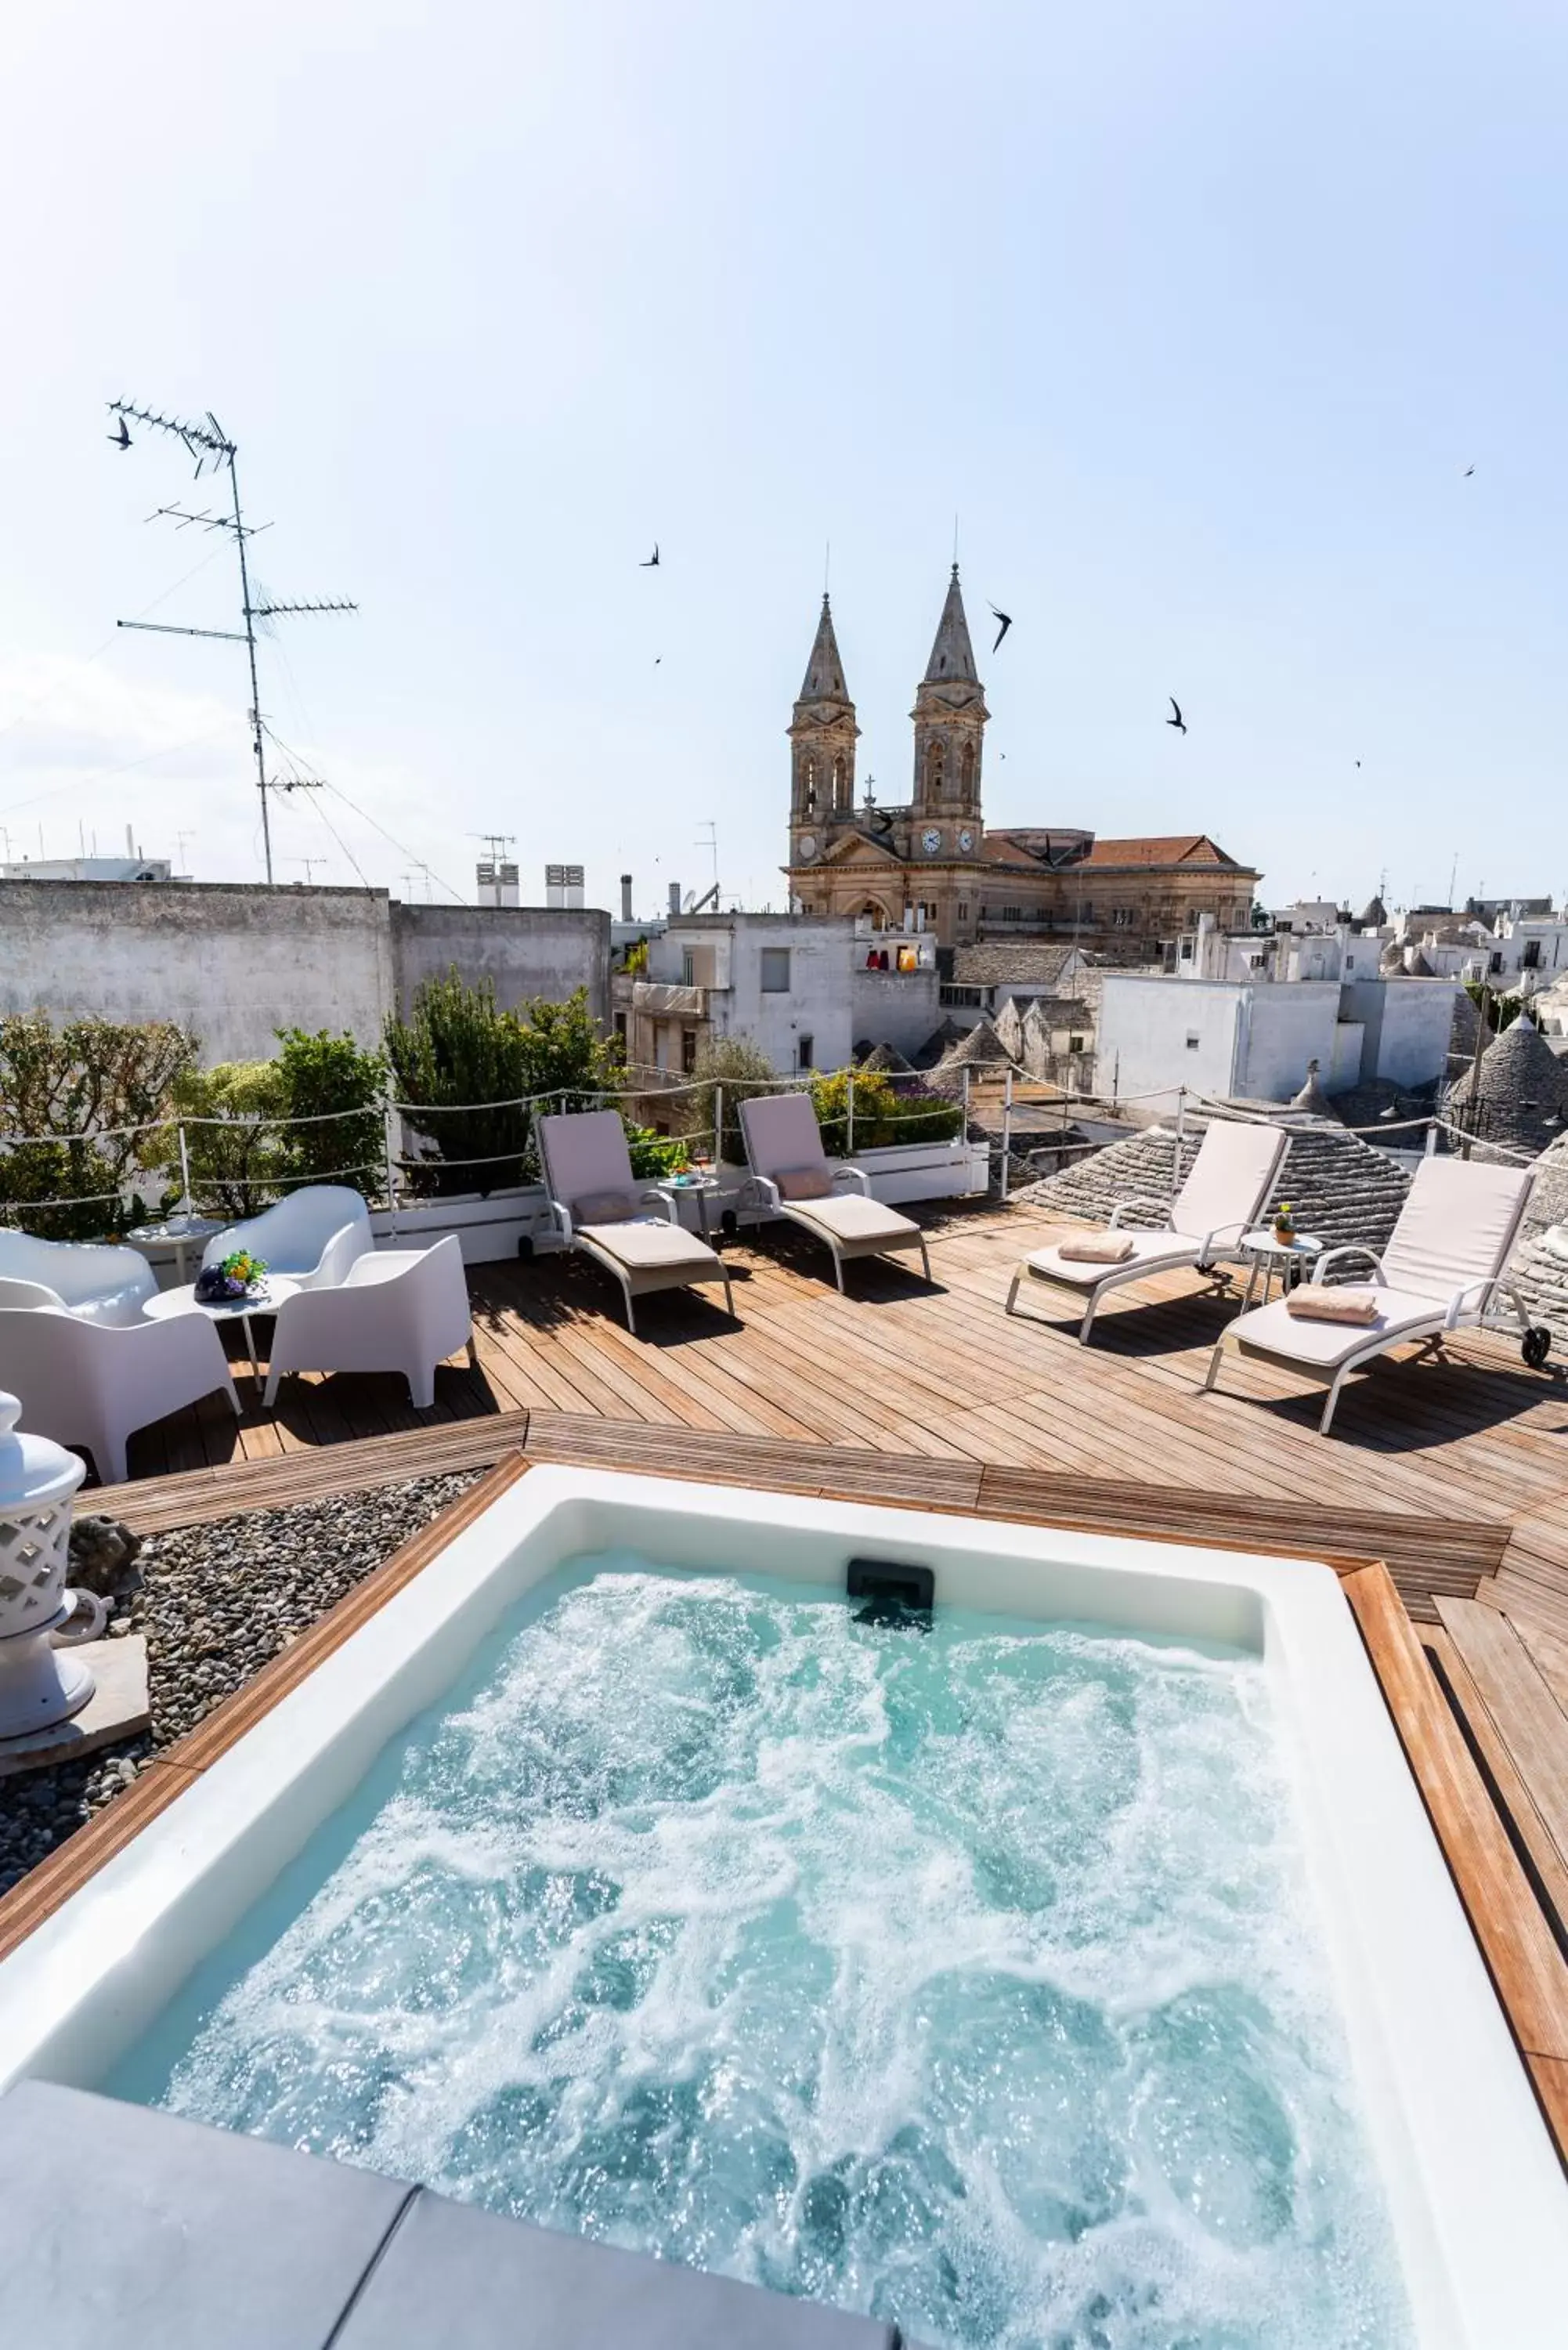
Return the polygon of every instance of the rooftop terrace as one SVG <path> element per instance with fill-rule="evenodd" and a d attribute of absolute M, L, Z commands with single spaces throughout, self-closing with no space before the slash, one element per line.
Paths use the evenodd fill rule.
<path fill-rule="evenodd" d="M 1568 2154 L 1568 1386 L 1525 1368 L 1512 1342 L 1466 1334 L 1442 1360 L 1386 1358 L 1347 1388 L 1331 1439 L 1315 1432 L 1322 1394 L 1258 1364 L 1229 1364 L 1223 1392 L 1199 1392 L 1210 1349 L 1235 1306 L 1183 1274 L 1117 1292 L 1085 1349 L 1068 1325 L 1006 1318 L 1002 1305 L 1017 1258 L 1063 1221 L 1032 1206 L 991 1206 L 929 1219 L 935 1289 L 885 1259 L 857 1265 L 841 1297 L 818 1251 L 779 1226 L 728 1244 L 740 1326 L 691 1290 L 648 1301 L 638 1338 L 625 1331 L 608 1277 L 577 1256 L 470 1268 L 478 1368 L 455 1361 L 438 1372 L 434 1409 L 416 1413 L 393 1377 L 295 1378 L 265 1412 L 244 1367 L 240 1421 L 216 1398 L 131 1439 L 131 1482 L 83 1497 L 146 1533 L 505 1461 L 559 1460 L 1328 1558 L 1339 1570 L 1544 2108 Z M 0 1902 L 0 1951 L 169 1796 L 156 1783 L 199 1766 L 161 1762 Z M 308 1633 L 260 1676 L 306 1670 L 316 1635 Z"/>

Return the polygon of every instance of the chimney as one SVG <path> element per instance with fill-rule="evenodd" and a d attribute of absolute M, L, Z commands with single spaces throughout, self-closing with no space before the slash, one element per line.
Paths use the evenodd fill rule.
<path fill-rule="evenodd" d="M 632 884 L 633 877 L 629 874 L 623 874 L 620 878 L 621 901 L 621 920 L 628 924 L 633 920 L 632 894 Z"/>
<path fill-rule="evenodd" d="M 128 823 L 126 828 L 126 845 L 128 857 L 134 858 L 137 853 L 134 846 L 131 825 Z"/>
<path fill-rule="evenodd" d="M 671 918 L 679 918 L 681 911 L 681 887 L 678 881 L 673 881 L 669 884 L 669 893 L 668 897 L 669 913 Z"/>

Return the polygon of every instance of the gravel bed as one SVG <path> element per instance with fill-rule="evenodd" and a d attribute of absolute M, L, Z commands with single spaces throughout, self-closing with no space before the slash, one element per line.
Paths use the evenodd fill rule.
<path fill-rule="evenodd" d="M 78 1761 L 0 1782 L 0 1893 L 5 1892 L 135 1780 L 140 1765 L 174 1743 L 485 1472 L 473 1470 L 281 1509 L 243 1514 L 147 1537 L 138 1557 L 143 1587 L 112 1603 L 109 1638 L 140 1632 L 148 1639 L 152 1730 Z"/>

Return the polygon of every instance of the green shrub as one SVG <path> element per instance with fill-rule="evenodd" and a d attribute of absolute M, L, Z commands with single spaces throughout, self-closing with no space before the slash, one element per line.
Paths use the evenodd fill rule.
<path fill-rule="evenodd" d="M 628 1120 L 626 1125 L 628 1153 L 634 1176 L 643 1181 L 657 1181 L 685 1170 L 690 1162 L 688 1146 L 684 1138 L 661 1136 L 654 1128 L 639 1126 Z"/>
<path fill-rule="evenodd" d="M 924 1098 L 912 1100 L 899 1094 L 887 1072 L 854 1071 L 853 1151 L 896 1145 L 950 1139 L 959 1134 L 963 1119 L 961 1107 Z M 849 1155 L 849 1070 L 821 1074 L 812 1079 L 811 1090 L 826 1152 L 831 1158 Z"/>
<path fill-rule="evenodd" d="M 380 1051 L 362 1049 L 350 1035 L 290 1029 L 277 1031 L 281 1048 L 275 1063 L 287 1118 L 320 1120 L 289 1128 L 285 1144 L 286 1170 L 295 1182 L 337 1182 L 359 1190 L 368 1199 L 384 1191 L 386 1057 Z"/>
<path fill-rule="evenodd" d="M 288 1140 L 279 1122 L 286 1113 L 286 1096 L 277 1061 L 223 1063 L 208 1070 L 186 1070 L 174 1087 L 172 1107 L 184 1133 L 192 1202 L 198 1211 L 234 1219 L 250 1217 L 282 1195 L 291 1171 Z M 179 1170 L 178 1130 L 171 1130 L 165 1146 L 171 1168 Z"/>
<path fill-rule="evenodd" d="M 771 1061 L 749 1038 L 733 1035 L 709 1035 L 699 1046 L 692 1076 L 694 1090 L 676 1097 L 672 1105 L 686 1135 L 703 1149 L 712 1148 L 716 1088 L 722 1088 L 723 1125 L 722 1146 L 715 1155 L 723 1163 L 744 1167 L 745 1150 L 738 1116 L 740 1102 L 755 1095 L 775 1089 L 777 1081 Z"/>
<path fill-rule="evenodd" d="M 619 1089 L 625 1075 L 616 1048 L 604 1040 L 588 1012 L 586 991 L 580 989 L 562 1005 L 538 1000 L 517 1011 L 500 1010 L 490 981 L 468 987 L 453 967 L 445 979 L 429 981 L 418 991 L 409 1021 L 388 1021 L 385 1050 L 405 1124 L 435 1152 L 409 1167 L 410 1186 L 418 1192 L 445 1196 L 514 1187 L 530 1179 L 536 1167 L 526 1108 L 497 1106 L 544 1094 L 556 1095 L 552 1110 L 591 1107 L 604 1093 Z"/>

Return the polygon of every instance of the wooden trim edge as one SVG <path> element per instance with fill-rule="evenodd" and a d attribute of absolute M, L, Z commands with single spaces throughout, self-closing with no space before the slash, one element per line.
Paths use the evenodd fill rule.
<path fill-rule="evenodd" d="M 1568 2096 L 1558 2095 L 1558 2082 L 1568 2084 L 1568 1970 L 1464 1739 L 1399 1601 L 1387 1568 L 1377 1564 L 1345 1576 L 1343 1583 L 1409 1766 L 1504 2013 L 1542 2100 L 1542 2112 L 1560 2155 L 1568 2163 Z M 1552 2096 L 1542 2095 L 1538 2063 L 1564 2069 L 1548 2073 Z"/>

